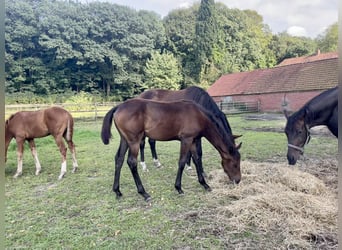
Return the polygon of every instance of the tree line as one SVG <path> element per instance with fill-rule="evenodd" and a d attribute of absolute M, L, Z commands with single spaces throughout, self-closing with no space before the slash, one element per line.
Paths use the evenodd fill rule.
<path fill-rule="evenodd" d="M 55 97 L 54 102 L 58 102 L 67 96 L 82 92 L 107 100 L 123 100 L 133 97 L 147 88 L 179 89 L 192 85 L 207 87 L 223 74 L 272 67 L 286 58 L 314 54 L 319 48 L 322 52 L 337 51 L 337 23 L 331 25 L 325 32 L 314 39 L 303 37 L 294 37 L 285 33 L 274 34 L 256 11 L 232 9 L 221 3 L 216 3 L 212 0 L 204 0 L 184 9 L 175 9 L 163 18 L 154 12 L 142 10 L 138 11 L 128 7 L 104 2 L 79 3 L 78 1 L 34 0 L 13 0 L 5 3 L 5 56 L 6 78 L 5 88 L 6 98 L 24 102 L 34 102 L 33 97 Z"/>

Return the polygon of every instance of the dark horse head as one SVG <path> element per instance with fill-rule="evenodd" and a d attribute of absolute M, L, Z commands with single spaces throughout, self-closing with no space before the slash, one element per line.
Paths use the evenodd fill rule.
<path fill-rule="evenodd" d="M 309 143 L 310 139 L 310 133 L 309 128 L 305 121 L 305 117 L 308 112 L 305 108 L 290 116 L 289 117 L 286 111 L 284 112 L 287 119 L 287 123 L 285 129 L 285 133 L 287 137 L 288 141 L 288 148 L 287 157 L 289 165 L 295 165 L 300 156 L 304 153 L 304 146 Z"/>
<path fill-rule="evenodd" d="M 309 101 L 299 110 L 290 116 L 284 111 L 287 121 L 285 128 L 285 133 L 288 140 L 288 148 L 287 157 L 289 165 L 295 165 L 300 156 L 304 153 L 304 146 L 309 143 L 310 137 L 310 133 L 309 129 L 314 126 L 323 125 L 327 126 L 330 131 L 338 138 L 338 87 L 335 87 L 323 92 Z"/>

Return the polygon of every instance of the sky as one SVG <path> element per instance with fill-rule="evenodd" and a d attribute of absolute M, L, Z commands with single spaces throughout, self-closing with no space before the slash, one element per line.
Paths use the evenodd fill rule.
<path fill-rule="evenodd" d="M 223 3 L 230 8 L 237 8 L 242 10 L 249 9 L 257 11 L 264 18 L 264 23 L 268 25 L 273 33 L 275 34 L 286 31 L 291 35 L 298 36 L 304 36 L 314 38 L 323 33 L 327 27 L 338 21 L 338 0 L 218 0 L 214 1 Z M 131 7 L 131 8 L 138 10 L 148 10 L 156 12 L 162 17 L 166 16 L 171 10 L 188 7 L 196 2 L 200 2 L 200 0 L 99 0 Z M 96 1 L 98 0 L 82 0 L 82 2 L 89 2 Z"/>

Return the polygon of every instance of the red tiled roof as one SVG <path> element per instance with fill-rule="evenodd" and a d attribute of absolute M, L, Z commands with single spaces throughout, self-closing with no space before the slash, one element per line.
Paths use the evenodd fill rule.
<path fill-rule="evenodd" d="M 315 58 L 318 60 L 312 59 L 305 61 L 302 57 L 302 59 L 290 62 L 291 59 L 285 63 L 276 67 L 268 69 L 260 69 L 248 72 L 242 72 L 224 75 L 219 78 L 215 83 L 208 88 L 209 95 L 214 96 L 228 96 L 235 95 L 258 94 L 267 93 L 288 92 L 297 91 L 318 90 L 322 90 L 336 86 L 338 83 L 338 58 L 335 52 L 333 57 L 330 52 L 325 54 L 331 54 L 329 55 L 322 54 Z"/>
<path fill-rule="evenodd" d="M 323 53 L 318 52 L 317 54 L 313 55 L 300 57 L 290 58 L 284 60 L 279 64 L 276 66 L 283 66 L 292 64 L 305 63 L 322 60 L 330 59 L 334 58 L 338 58 L 338 54 L 337 52 L 333 52 Z"/>

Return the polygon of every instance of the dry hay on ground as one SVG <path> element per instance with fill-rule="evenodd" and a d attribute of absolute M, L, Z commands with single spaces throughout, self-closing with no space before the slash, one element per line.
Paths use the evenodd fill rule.
<path fill-rule="evenodd" d="M 337 249 L 337 200 L 336 193 L 321 180 L 309 173 L 304 172 L 296 167 L 290 167 L 285 164 L 255 163 L 245 161 L 241 162 L 242 180 L 239 185 L 228 184 L 227 177 L 221 169 L 213 171 L 209 174 L 208 182 L 214 190 L 207 196 L 211 201 L 220 200 L 224 197 L 231 201 L 226 204 L 216 204 L 214 210 L 204 212 L 203 216 L 209 216 L 208 220 L 219 223 L 218 227 L 224 226 L 230 229 L 224 233 L 223 239 L 226 245 L 234 248 L 273 249 L 306 249 L 310 248 L 329 249 Z"/>
<path fill-rule="evenodd" d="M 303 171 L 311 174 L 315 176 L 324 181 L 324 182 L 327 186 L 332 188 L 336 194 L 337 196 L 338 190 L 338 162 L 337 157 L 327 158 L 324 159 L 320 158 L 306 158 L 306 157 L 302 160 L 298 161 L 296 165 L 300 168 L 299 169 Z"/>

